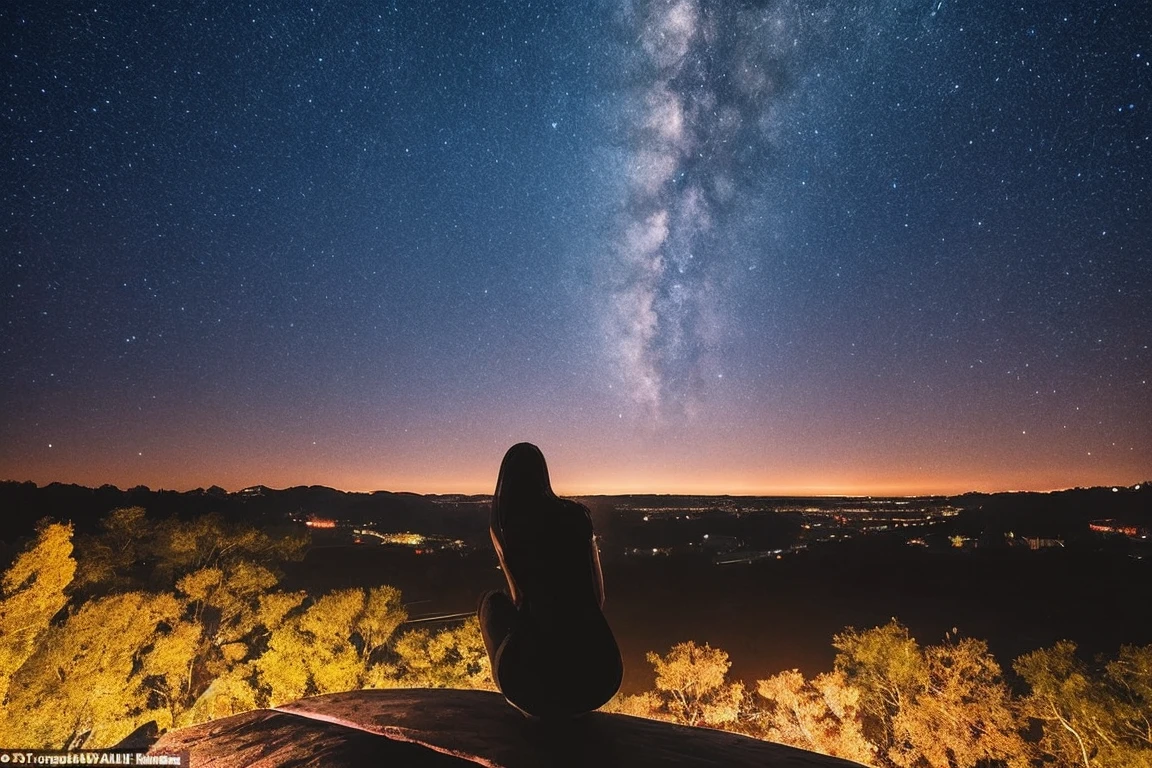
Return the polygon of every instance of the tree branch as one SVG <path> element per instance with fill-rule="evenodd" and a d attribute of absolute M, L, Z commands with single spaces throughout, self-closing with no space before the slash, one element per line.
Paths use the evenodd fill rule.
<path fill-rule="evenodd" d="M 1085 768 L 1091 768 L 1089 758 L 1083 740 L 1076 730 L 1061 716 L 1054 703 L 1049 701 L 1049 705 L 1057 721 L 1068 731 L 1074 736 L 1079 745 L 1083 762 Z"/>

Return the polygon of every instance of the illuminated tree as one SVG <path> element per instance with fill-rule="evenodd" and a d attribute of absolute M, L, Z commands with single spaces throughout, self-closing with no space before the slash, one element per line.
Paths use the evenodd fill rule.
<path fill-rule="evenodd" d="M 83 590 L 110 591 L 131 589 L 134 565 L 145 558 L 153 540 L 153 522 L 147 519 L 145 508 L 137 506 L 112 510 L 100 522 L 100 533 L 93 535 L 79 535 L 75 538 L 78 563 L 76 578 L 77 587 Z"/>
<path fill-rule="evenodd" d="M 407 618 L 399 591 L 388 585 L 367 590 L 353 589 L 341 590 L 324 595 L 302 611 L 287 614 L 269 634 L 266 651 L 253 662 L 262 694 L 273 705 L 309 695 L 364 688 L 367 683 L 379 681 L 380 675 L 372 670 L 375 655 L 385 647 L 397 629 Z"/>
<path fill-rule="evenodd" d="M 18 556 L 0 580 L 0 711 L 7 701 L 10 682 L 13 676 L 34 652 L 49 629 L 51 620 L 67 603 L 65 590 L 72 581 L 77 566 L 72 556 L 71 524 L 43 524 L 29 548 Z"/>
<path fill-rule="evenodd" d="M 245 524 L 227 522 L 219 514 L 209 514 L 187 521 L 172 518 L 159 521 L 150 521 L 142 507 L 115 509 L 101 522 L 101 533 L 77 538 L 77 554 L 79 566 L 77 583 L 94 596 L 133 589 L 171 590 L 181 578 L 208 567 L 224 571 L 240 562 L 254 563 L 273 571 L 278 563 L 301 558 L 309 541 L 306 535 L 276 537 Z"/>
<path fill-rule="evenodd" d="M 859 692 L 846 684 L 844 673 L 836 672 L 820 675 L 808 682 L 798 670 L 791 670 L 757 682 L 756 692 L 764 702 L 760 735 L 769 740 L 867 764 L 873 763 L 876 748 L 864 738 L 859 712 Z"/>
<path fill-rule="evenodd" d="M 78 538 L 79 580 L 87 596 L 99 596 L 131 589 L 166 591 L 174 588 L 183 608 L 178 618 L 174 618 L 143 665 L 144 685 L 151 702 L 159 706 L 157 721 L 162 729 L 187 724 L 203 713 L 251 708 L 258 697 L 252 683 L 257 672 L 250 662 L 259 654 L 271 630 L 267 615 L 268 605 L 280 606 L 286 612 L 300 603 L 303 596 L 266 601 L 280 578 L 274 567 L 281 561 L 302 556 L 307 537 L 275 537 L 246 525 L 226 522 L 220 515 L 208 515 L 189 521 L 174 519 L 150 521 L 142 507 L 113 510 L 102 522 L 99 534 Z M 282 612 L 274 617 L 276 625 L 284 617 Z"/>
<path fill-rule="evenodd" d="M 664 709 L 664 698 L 654 691 L 647 691 L 639 694 L 626 695 L 618 694 L 602 707 L 602 711 L 618 714 L 670 721 L 676 721 L 675 717 Z"/>
<path fill-rule="evenodd" d="M 174 519 L 166 520 L 158 524 L 154 552 L 160 572 L 168 572 L 178 576 L 206 567 L 226 568 L 239 562 L 251 562 L 271 569 L 282 562 L 302 559 L 309 542 L 308 534 L 275 536 L 246 524 L 225 521 L 219 514 L 208 514 L 187 522 Z"/>
<path fill-rule="evenodd" d="M 1110 694 L 1109 709 L 1112 739 L 1101 750 L 1102 762 L 1126 768 L 1152 765 L 1152 645 L 1142 647 L 1126 646 L 1121 648 L 1118 658 L 1106 665 L 1103 686 Z"/>
<path fill-rule="evenodd" d="M 1152 646 L 1121 648 L 1118 658 L 1094 670 L 1077 657 L 1075 643 L 1061 641 L 1051 648 L 1038 650 L 1020 657 L 1013 665 L 1032 690 L 1024 702 L 1025 713 L 1043 722 L 1043 735 L 1039 745 L 1041 752 L 1060 766 L 1082 766 L 1086 768 L 1145 768 L 1152 764 Z"/>
<path fill-rule="evenodd" d="M 186 714 L 197 696 L 197 668 L 203 648 L 203 626 L 195 621 L 178 620 L 173 622 L 171 629 L 156 637 L 149 652 L 142 657 L 140 669 L 142 678 L 141 692 L 148 700 L 150 709 L 155 710 L 154 718 L 160 731 L 189 724 Z"/>
<path fill-rule="evenodd" d="M 484 645 L 477 617 L 471 617 L 459 626 L 434 632 L 423 629 L 410 630 L 399 637 L 393 646 L 398 662 L 388 670 L 386 676 L 373 682 L 370 687 L 391 687 L 398 684 L 408 687 L 463 688 L 495 689 L 492 679 L 490 663 Z"/>
<path fill-rule="evenodd" d="M 250 661 L 233 666 L 228 672 L 212 680 L 207 688 L 196 700 L 184 718 L 184 723 L 193 724 L 233 715 L 259 708 L 262 704 L 258 686 L 258 672 L 254 663 Z"/>
<path fill-rule="evenodd" d="M 286 617 L 302 605 L 307 596 L 302 592 L 271 592 L 258 596 L 255 620 L 257 629 L 249 643 L 227 643 L 220 646 L 222 656 L 227 665 L 227 669 L 214 675 L 206 689 L 201 692 L 186 715 L 186 722 L 197 723 L 254 709 L 268 703 L 267 689 L 261 691 L 260 670 L 256 661 L 271 634 L 281 627 Z"/>
<path fill-rule="evenodd" d="M 215 566 L 206 566 L 178 578 L 176 585 L 182 608 L 180 616 L 158 640 L 143 662 L 144 685 L 152 701 L 159 709 L 157 723 L 161 730 L 186 725 L 194 720 L 193 708 L 210 687 L 216 696 L 225 692 L 230 696 L 226 708 L 230 710 L 256 701 L 254 694 L 243 690 L 237 681 L 246 679 L 242 671 L 233 676 L 232 671 L 251 656 L 255 647 L 268 630 L 260 624 L 262 599 L 279 580 L 274 573 L 262 565 L 238 558 L 229 558 Z M 213 686 L 218 677 L 227 679 L 223 685 Z M 207 703 L 199 711 L 212 711 L 212 706 Z M 217 708 L 224 707 L 224 702 L 216 702 Z"/>
<path fill-rule="evenodd" d="M 191 609 L 191 620 L 203 628 L 202 638 L 196 653 L 201 668 L 196 674 L 214 677 L 223 674 L 237 661 L 248 654 L 240 649 L 255 641 L 253 634 L 260 623 L 261 598 L 278 583 L 278 578 L 272 571 L 262 565 L 245 560 L 237 560 L 218 567 L 206 567 L 182 577 L 176 584 L 177 590 L 188 599 Z"/>
<path fill-rule="evenodd" d="M 0 736 L 0 742 L 52 748 L 109 747 L 141 725 L 151 720 L 164 721 L 167 708 L 154 700 L 146 681 L 157 647 L 164 656 L 171 650 L 165 642 L 183 610 L 183 603 L 173 595 L 132 592 L 88 601 L 59 626 L 48 631 L 36 650 L 13 677 Z"/>
<path fill-rule="evenodd" d="M 1016 712 L 999 667 L 982 641 L 967 639 L 921 649 L 905 628 L 894 620 L 887 625 L 862 632 L 851 629 L 835 637 L 834 645 L 840 650 L 834 666 L 859 693 L 866 735 L 892 764 L 906 768 L 934 767 L 971 768 L 991 760 L 1026 766 L 1026 746 L 1019 732 Z"/>
<path fill-rule="evenodd" d="M 402 604 L 402 596 L 399 590 L 390 586 L 379 586 L 366 590 L 364 608 L 358 612 L 352 627 L 362 663 L 366 665 L 371 661 L 373 656 L 391 640 L 397 630 L 408 618 L 407 613 Z"/>
<path fill-rule="evenodd" d="M 216 515 L 202 520 L 149 522 L 140 507 L 113 511 L 97 535 L 84 538 L 81 556 L 85 600 L 61 616 L 78 563 L 72 559 L 71 526 L 45 524 L 28 550 L 16 558 L 0 584 L 0 691 L 7 692 L 0 710 L 0 743 L 52 747 L 109 746 L 142 725 L 153 721 L 160 731 L 309 695 L 387 684 L 492 687 L 488 662 L 476 619 L 436 633 L 413 632 L 394 650 L 397 629 L 407 619 L 399 591 L 391 587 L 340 590 L 311 600 L 303 593 L 276 592 L 276 562 L 300 554 L 303 539 L 275 539 L 253 529 L 226 524 Z M 144 585 L 168 585 L 157 592 L 130 587 Z"/>
<path fill-rule="evenodd" d="M 744 686 L 740 683 L 726 683 L 725 679 L 730 666 L 726 652 L 689 641 L 675 646 L 663 657 L 653 652 L 647 653 L 647 660 L 654 665 L 656 674 L 655 689 L 662 702 L 662 709 L 667 712 L 678 722 L 690 725 L 703 725 L 716 726 L 735 723 L 739 718 L 745 702 Z"/>
<path fill-rule="evenodd" d="M 924 765 L 970 768 L 997 760 L 1011 766 L 1028 766 L 1027 749 L 1020 732 L 1016 708 L 998 665 L 983 641 L 966 638 L 961 640 L 924 648 L 924 659 L 927 672 L 927 687 L 901 708 L 894 721 L 898 741 L 889 754 L 897 765 L 914 768 Z"/>
<path fill-rule="evenodd" d="M 918 644 L 910 636 L 907 629 L 893 619 L 889 624 L 861 632 L 851 628 L 834 637 L 833 646 L 839 650 L 835 660 L 835 670 L 843 675 L 847 683 L 859 692 L 859 705 L 863 718 L 864 732 L 869 741 L 881 747 L 884 753 L 895 743 L 894 719 L 911 697 L 927 686 L 927 673 Z"/>

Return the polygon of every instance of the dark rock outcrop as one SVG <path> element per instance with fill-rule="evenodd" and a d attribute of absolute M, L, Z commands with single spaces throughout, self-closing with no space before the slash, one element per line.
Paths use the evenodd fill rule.
<path fill-rule="evenodd" d="M 540 766 L 593 766 L 597 768 L 620 766 L 756 766 L 760 768 L 851 768 L 855 763 L 720 731 L 597 712 L 561 724 L 529 720 L 509 706 L 499 694 L 490 692 L 434 689 L 399 689 L 346 692 L 300 700 L 273 710 L 259 710 L 168 733 L 152 747 L 152 754 L 189 752 L 192 766 L 210 768 L 302 768 L 309 766 L 336 768 L 365 765 L 446 766 L 478 765 L 529 768 Z"/>

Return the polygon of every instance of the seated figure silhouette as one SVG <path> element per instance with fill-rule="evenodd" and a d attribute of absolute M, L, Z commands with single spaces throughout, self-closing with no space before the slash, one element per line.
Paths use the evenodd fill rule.
<path fill-rule="evenodd" d="M 481 597 L 478 614 L 485 645 L 491 662 L 493 678 L 508 702 L 526 714 L 542 718 L 570 717 L 594 710 L 609 700 L 619 688 L 623 670 L 619 649 L 602 611 L 604 600 L 603 577 L 590 514 L 584 505 L 557 497 L 551 488 L 545 457 L 534 444 L 520 443 L 510 448 L 503 459 L 491 509 L 490 534 L 508 585 L 508 592 L 488 592 Z"/>

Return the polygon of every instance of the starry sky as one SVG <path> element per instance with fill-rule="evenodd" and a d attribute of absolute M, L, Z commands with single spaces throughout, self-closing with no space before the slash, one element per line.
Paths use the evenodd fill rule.
<path fill-rule="evenodd" d="M 900 494 L 1130 484 L 1152 479 L 1152 3 L 1135 1 L 765 0 L 243 2 L 195 3 L 15 2 L 0 8 L 2 166 L 0 188 L 0 479 L 173 487 L 323 484 L 350 490 L 490 493 L 506 447 L 525 439 L 543 448 L 560 493 L 663 492 Z"/>

